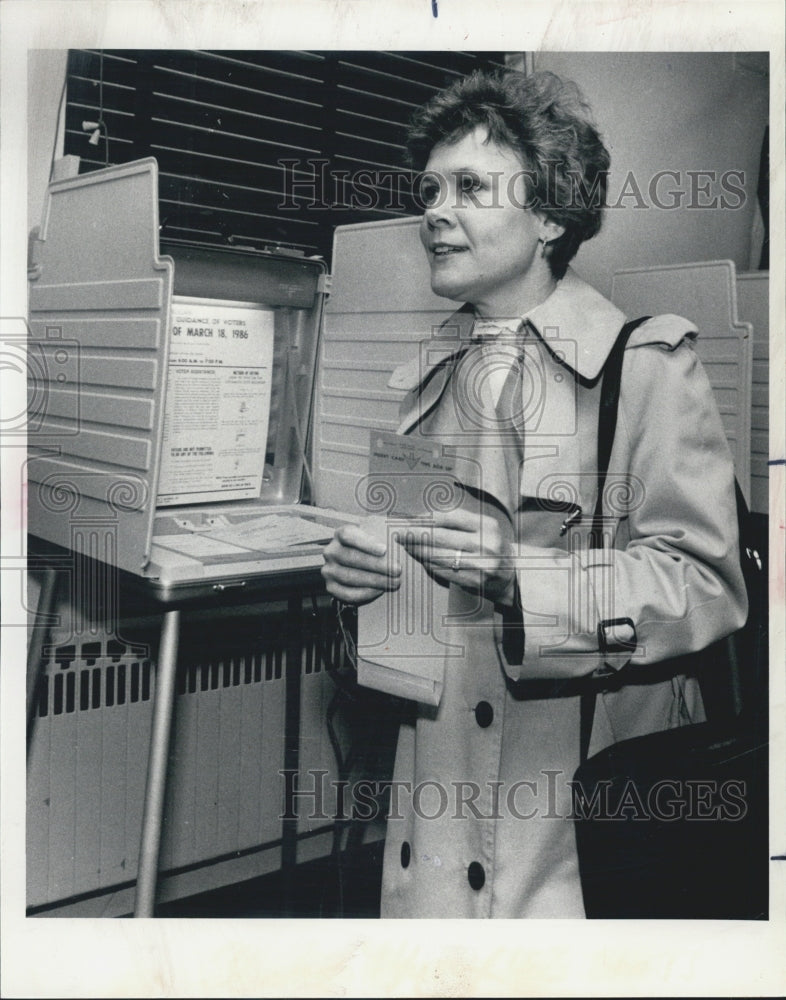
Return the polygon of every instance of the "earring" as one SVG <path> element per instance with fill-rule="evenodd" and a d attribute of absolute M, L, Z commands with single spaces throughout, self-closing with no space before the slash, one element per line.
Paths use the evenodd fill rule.
<path fill-rule="evenodd" d="M 541 245 L 541 255 L 540 253 L 541 258 L 546 258 L 546 252 L 550 242 L 542 238 L 539 238 L 538 241 Z"/>

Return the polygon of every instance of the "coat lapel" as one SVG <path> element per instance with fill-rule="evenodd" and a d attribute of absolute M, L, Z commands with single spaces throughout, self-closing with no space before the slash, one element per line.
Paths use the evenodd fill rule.
<path fill-rule="evenodd" d="M 423 342 L 418 358 L 396 369 L 389 382 L 390 387 L 409 389 L 402 401 L 398 434 L 408 434 L 437 404 L 444 393 L 456 364 L 470 346 L 470 340 L 475 317 L 471 306 L 465 305 L 448 319 L 440 328 L 439 335 Z"/>

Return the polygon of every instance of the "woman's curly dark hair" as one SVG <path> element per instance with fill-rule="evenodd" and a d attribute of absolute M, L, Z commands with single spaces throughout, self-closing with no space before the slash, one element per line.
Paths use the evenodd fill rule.
<path fill-rule="evenodd" d="M 476 71 L 440 92 L 413 115 L 406 142 L 411 166 L 422 172 L 435 145 L 456 142 L 480 126 L 488 130 L 489 140 L 514 150 L 522 161 L 529 189 L 527 205 L 565 228 L 564 234 L 549 244 L 548 259 L 553 276 L 561 278 L 582 242 L 594 236 L 600 230 L 605 200 L 610 157 L 591 116 L 590 110 L 576 85 L 549 72 L 537 72 L 528 76 L 516 71 L 506 70 L 495 73 Z"/>

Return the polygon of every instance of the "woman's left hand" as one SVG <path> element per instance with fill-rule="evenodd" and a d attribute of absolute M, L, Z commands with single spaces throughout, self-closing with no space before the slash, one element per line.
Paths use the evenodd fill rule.
<path fill-rule="evenodd" d="M 495 602 L 509 605 L 513 603 L 515 570 L 514 550 L 510 535 L 495 517 L 462 509 L 444 513 L 435 513 L 428 527 L 417 527 L 411 532 L 401 531 L 399 540 L 412 557 L 418 560 L 432 577 L 445 586 L 454 583 L 472 592 L 476 592 Z"/>

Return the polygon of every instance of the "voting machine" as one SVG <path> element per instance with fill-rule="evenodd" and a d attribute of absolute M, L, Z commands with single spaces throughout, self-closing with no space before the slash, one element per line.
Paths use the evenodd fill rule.
<path fill-rule="evenodd" d="M 282 250 L 216 249 L 160 241 L 157 162 L 149 158 L 50 184 L 30 273 L 30 377 L 28 490 L 29 530 L 36 537 L 120 568 L 166 602 L 245 586 L 269 577 L 320 567 L 322 547 L 344 519 L 338 512 L 314 508 L 308 457 L 316 362 L 328 277 L 325 261 Z"/>

